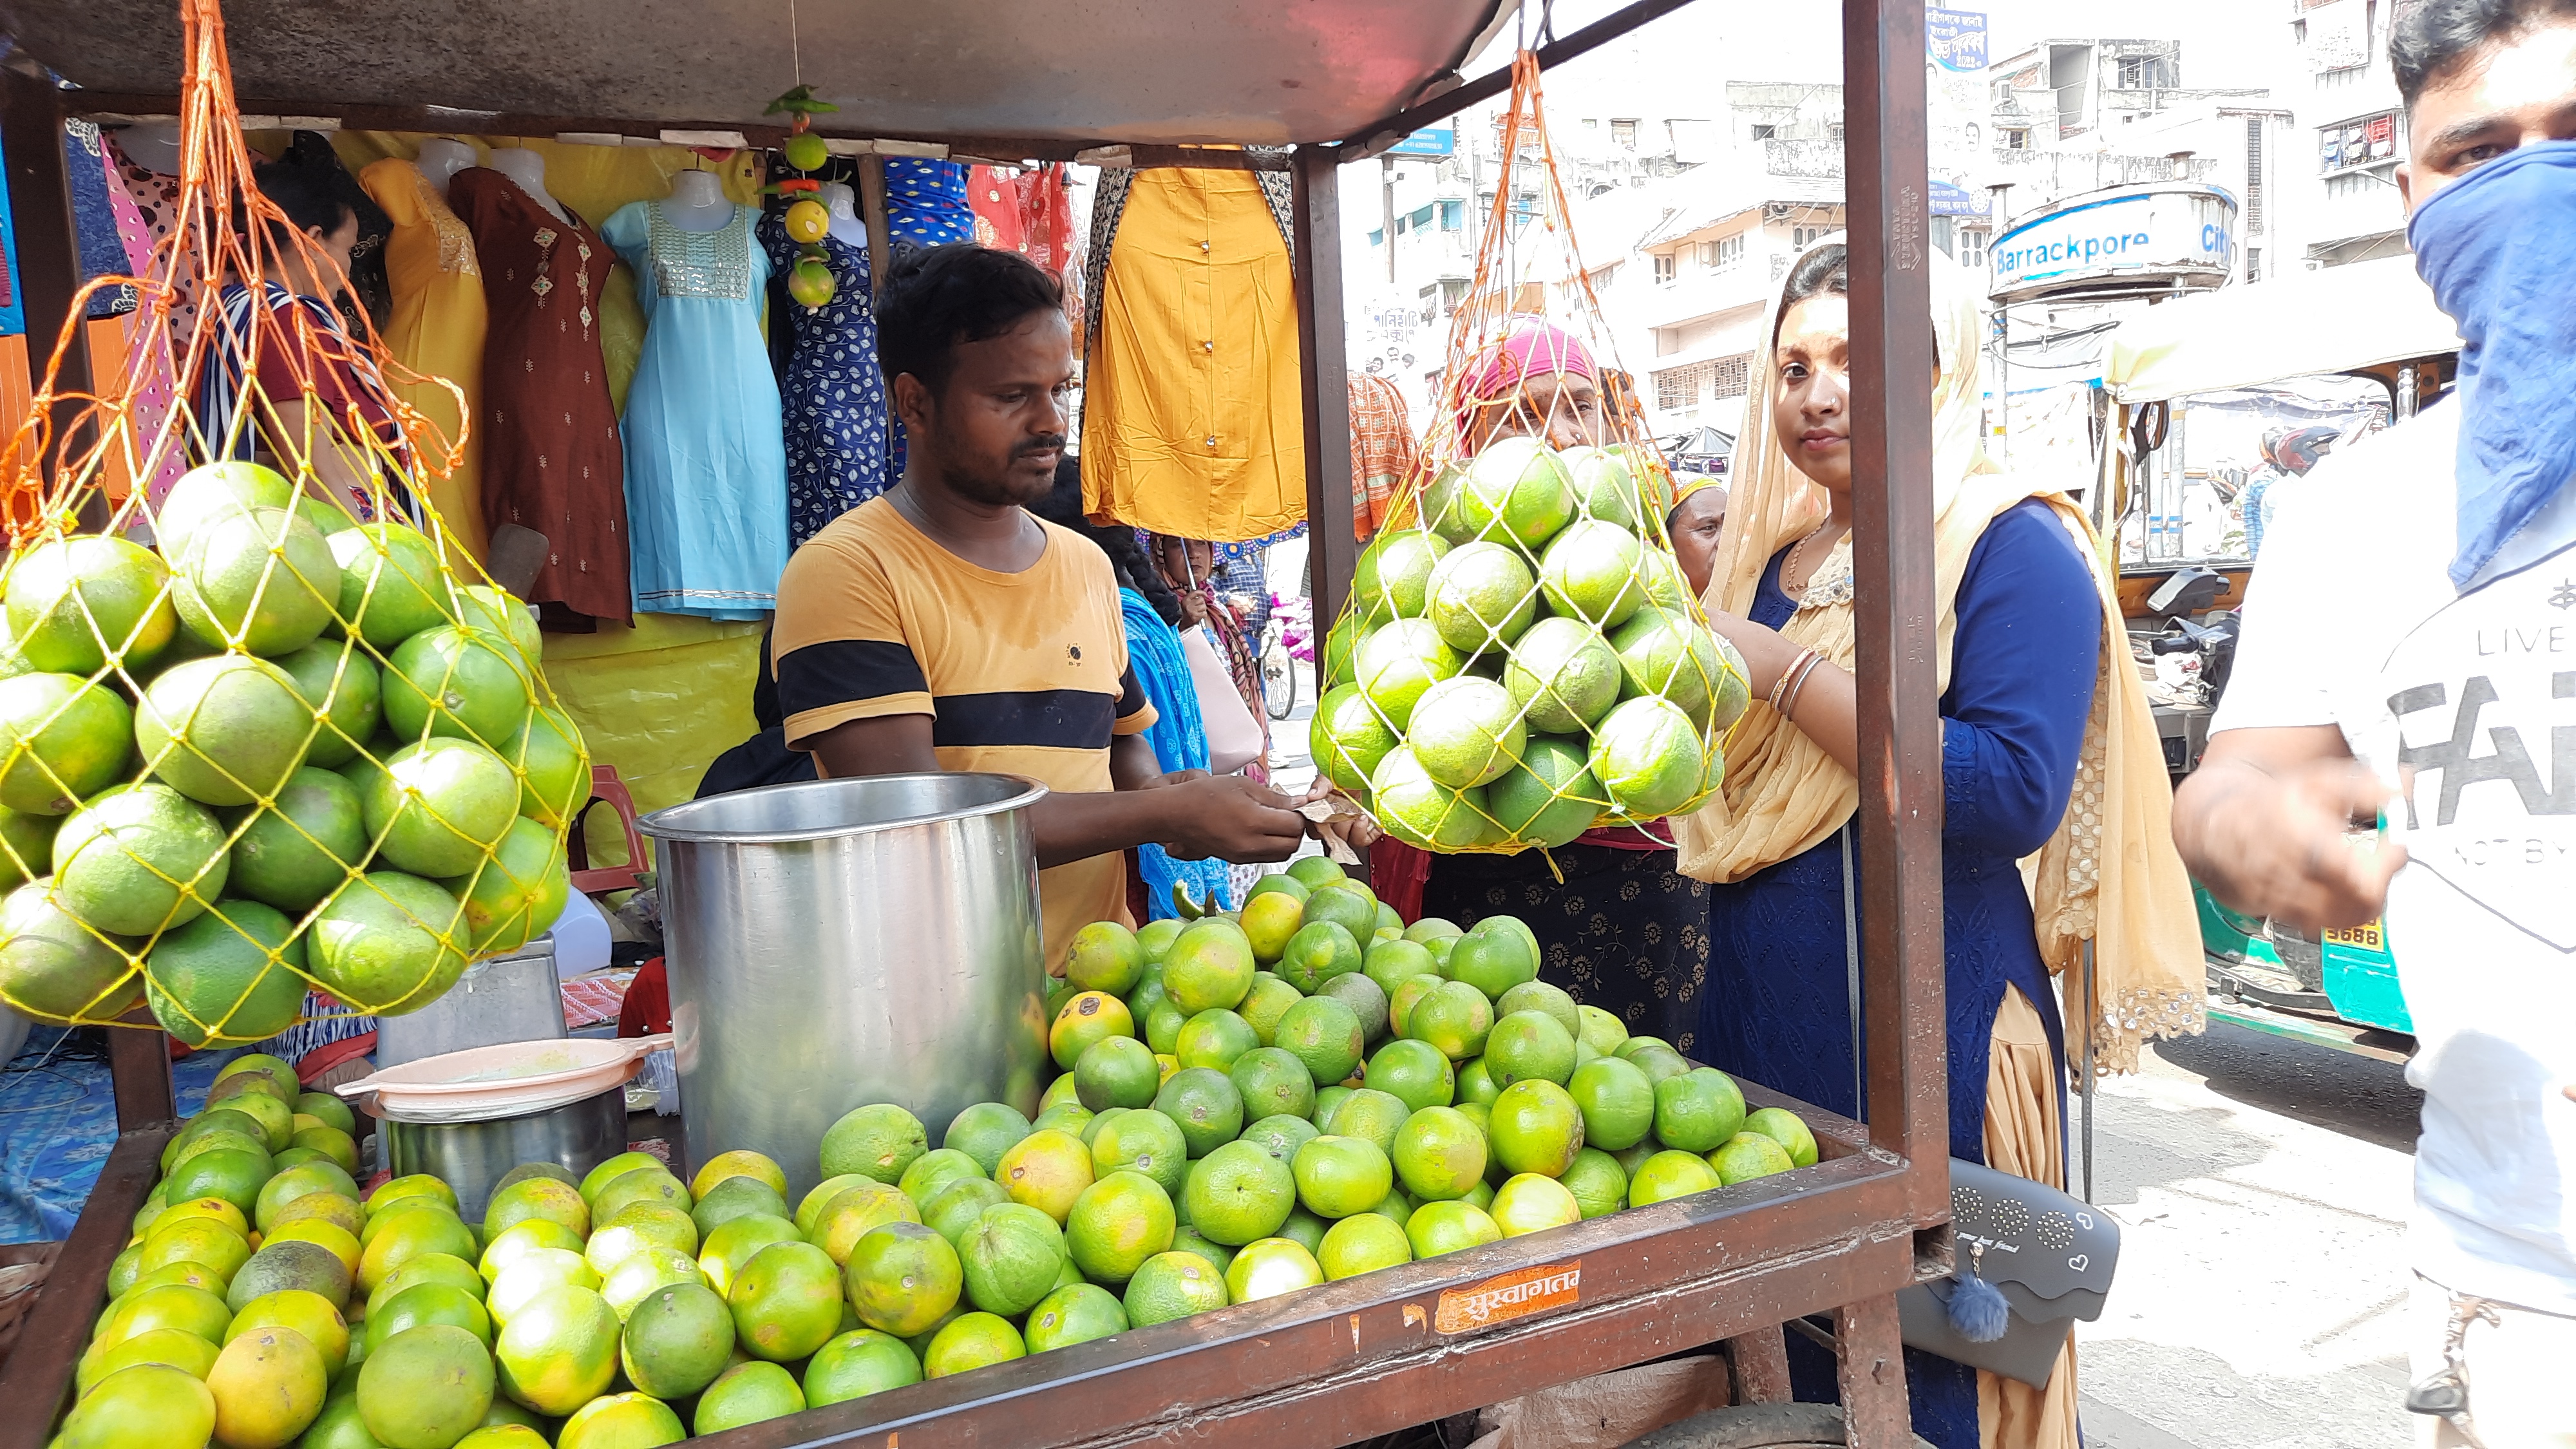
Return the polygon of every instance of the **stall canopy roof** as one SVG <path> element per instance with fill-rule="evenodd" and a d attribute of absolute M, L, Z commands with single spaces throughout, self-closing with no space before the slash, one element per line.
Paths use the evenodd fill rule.
<path fill-rule="evenodd" d="M 2122 323 L 2113 335 L 2106 384 L 2122 402 L 2140 402 L 2241 387 L 2306 375 L 2342 372 L 2456 351 L 2461 345 L 2451 320 L 2441 312 L 2407 256 L 2289 275 L 2250 286 L 2236 286 L 2160 304 Z"/>
<path fill-rule="evenodd" d="M 1462 66 L 1515 0 L 805 0 L 795 9 L 803 78 L 842 112 L 817 119 L 825 133 L 926 138 L 978 136 L 1171 144 L 1332 142 L 1417 101 Z M 237 94 L 249 105 L 306 105 L 321 116 L 347 105 L 438 106 L 471 113 L 721 126 L 762 125 L 765 104 L 794 83 L 788 0 L 576 0 L 496 6 L 474 0 L 371 4 L 340 0 L 229 0 L 224 9 Z M 183 53 L 175 0 L 0 0 L 0 29 L 67 80 L 95 92 L 166 96 L 176 91 Z"/>

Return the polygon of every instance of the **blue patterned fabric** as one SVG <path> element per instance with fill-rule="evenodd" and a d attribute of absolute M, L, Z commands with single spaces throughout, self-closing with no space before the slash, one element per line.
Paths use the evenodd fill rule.
<path fill-rule="evenodd" d="M 962 163 L 922 158 L 888 157 L 883 161 L 889 236 L 926 247 L 975 240 L 976 230 L 968 192 L 968 167 Z"/>
<path fill-rule="evenodd" d="M 833 299 L 816 310 L 790 304 L 784 317 L 772 316 L 773 329 L 784 322 L 793 338 L 783 384 L 790 546 L 796 547 L 835 518 L 888 488 L 888 396 L 879 366 L 869 257 L 865 248 L 828 235 L 821 241 L 837 284 Z M 779 213 L 763 214 L 757 232 L 775 273 L 786 274 L 799 262 L 804 250 L 787 236 Z"/>
<path fill-rule="evenodd" d="M 32 1028 L 18 1055 L 0 1073 L 0 1243 L 56 1241 L 67 1237 L 118 1136 L 111 1073 L 103 1057 L 70 1055 L 77 1037 L 65 1030 L 39 1024 Z M 241 1049 L 195 1053 L 171 1066 L 177 1109 L 183 1118 L 199 1112 L 215 1076 Z"/>
<path fill-rule="evenodd" d="M 1163 772 L 1209 768 L 1208 748 L 1192 678 L 1176 632 L 1132 589 L 1121 589 L 1122 617 L 1132 673 L 1157 714 L 1157 721 L 1145 732 Z M 1160 845 L 1145 843 L 1137 848 L 1139 874 L 1145 884 L 1150 920 L 1173 917 L 1172 886 L 1186 880 L 1192 897 L 1217 901 L 1221 910 L 1233 906 L 1226 863 L 1217 860 L 1175 861 Z"/>
<path fill-rule="evenodd" d="M 68 182 L 83 282 L 106 276 L 128 276 L 134 270 L 119 233 L 109 191 L 111 183 L 102 135 L 96 124 L 72 118 L 65 122 L 63 140 Z M 90 319 L 131 314 L 140 304 L 136 288 L 127 282 L 93 292 L 84 310 Z"/>
<path fill-rule="evenodd" d="M 2542 516 L 2576 467 L 2576 428 L 2564 403 L 2576 381 L 2576 316 L 2566 304 L 2566 284 L 2576 247 L 2576 142 L 2553 140 L 2516 148 L 2445 187 L 2417 207 L 2407 229 L 2419 272 L 2462 337 L 2457 383 L 2463 411 L 2456 465 L 2457 552 L 2448 573 L 2465 592 L 2511 542 L 2515 559 L 2533 561 L 2566 546 L 2565 537 L 2517 537 Z"/>
<path fill-rule="evenodd" d="M 2052 835 L 2070 796 L 2096 676 L 2102 627 L 2098 595 L 2085 562 L 2046 505 L 2028 500 L 1997 517 L 1973 551 L 1958 591 L 1950 689 L 1942 698 L 1945 799 L 1943 865 L 1950 1153 L 1981 1163 L 1991 1032 L 2007 984 L 2018 986 L 2041 1014 L 2058 1064 L 2063 1062 L 2062 1026 L 2034 938 L 2031 909 L 2016 862 Z M 1709 1063 L 1837 1113 L 1857 1116 L 1840 834 L 1736 884 L 1711 886 L 1708 988 L 1702 998 L 1702 1055 Z M 1942 1449 L 1979 1449 L 1975 1375 L 1952 1363 L 1908 1350 L 1907 1372 L 1916 1432 Z M 1793 605 L 1779 587 L 1777 556 L 1767 569 L 1750 616 L 1770 628 L 1786 624 Z"/>

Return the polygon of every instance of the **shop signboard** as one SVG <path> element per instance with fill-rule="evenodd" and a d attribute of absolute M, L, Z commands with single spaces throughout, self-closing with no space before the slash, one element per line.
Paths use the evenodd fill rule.
<path fill-rule="evenodd" d="M 1933 193 L 1934 216 L 1983 217 L 1990 209 L 1984 190 L 1972 184 L 1971 174 L 1981 163 L 1989 91 L 1984 76 L 1988 52 L 1987 15 L 1982 12 L 1930 8 L 1926 12 L 1927 167 Z"/>
<path fill-rule="evenodd" d="M 2143 296 L 2216 288 L 2229 278 L 2234 258 L 2237 201 L 2223 188 L 2184 181 L 2113 188 L 2072 197 L 2025 219 L 1995 238 L 1990 250 L 1993 272 L 1990 296 L 1998 302 L 2015 303 L 2053 296 Z"/>
<path fill-rule="evenodd" d="M 1455 153 L 1456 131 L 1454 126 L 1440 126 L 1415 131 L 1396 143 L 1383 154 L 1402 157 L 1447 158 Z"/>
<path fill-rule="evenodd" d="M 1987 17 L 1985 13 L 1932 8 L 1926 8 L 1927 51 L 1932 61 L 1945 70 L 1972 74 L 1981 72 L 1987 67 Z"/>

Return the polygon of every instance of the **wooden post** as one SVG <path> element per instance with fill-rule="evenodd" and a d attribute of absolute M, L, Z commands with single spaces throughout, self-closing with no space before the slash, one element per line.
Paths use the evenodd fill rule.
<path fill-rule="evenodd" d="M 1776 1325 L 1726 1339 L 1722 1345 L 1733 1372 L 1733 1402 L 1744 1405 L 1791 1402 L 1793 1396 L 1782 1328 Z"/>
<path fill-rule="evenodd" d="M 892 261 L 890 246 L 891 242 L 887 212 L 883 157 L 871 154 L 857 159 L 858 189 L 862 220 L 866 229 L 870 256 L 870 271 L 873 295 L 881 296 Z"/>
<path fill-rule="evenodd" d="M 61 370 L 56 379 L 56 394 L 90 392 L 92 381 L 85 326 L 67 327 L 83 280 L 63 140 L 62 93 L 44 81 L 11 68 L 0 68 L 0 149 L 4 149 L 20 279 L 26 318 L 31 383 L 39 388 L 59 338 L 64 341 Z"/>
<path fill-rule="evenodd" d="M 1305 146 L 1294 152 L 1293 206 L 1296 249 L 1294 283 L 1300 349 L 1309 530 L 1308 561 L 1315 635 L 1320 640 L 1339 612 L 1350 585 L 1356 551 L 1350 481 L 1352 467 L 1338 196 L 1339 147 Z M 1317 696 L 1323 692 L 1324 651 L 1317 646 Z"/>
<path fill-rule="evenodd" d="M 120 1134 L 175 1121 L 175 1094 L 170 1070 L 169 1039 L 147 1008 L 137 1008 L 123 1019 L 139 1025 L 107 1029 L 112 1084 Z"/>
<path fill-rule="evenodd" d="M 1868 1129 L 1873 1144 L 1907 1159 L 1904 1199 L 1915 1220 L 1929 1228 L 1947 1219 L 1949 1203 L 1941 852 L 1943 785 L 1933 604 L 1932 357 L 1923 0 L 1843 0 L 1852 385 L 1861 931 Z M 1913 1443 L 1894 1298 L 1866 1297 L 1836 1309 L 1840 1385 L 1853 1449 L 1900 1449 Z"/>
<path fill-rule="evenodd" d="M 1873 1144 L 1908 1158 L 1908 1205 L 1927 1228 L 1948 1218 L 1941 841 L 1943 790 L 1932 578 L 1931 324 L 1923 0 L 1844 0 L 1844 39 L 1852 381 L 1854 541 L 1857 602 L 1860 888 L 1869 1125 Z"/>
<path fill-rule="evenodd" d="M 1838 1353 L 1840 1398 L 1845 1408 L 1850 1449 L 1910 1449 L 1915 1444 L 1906 1389 L 1898 1311 L 1892 1295 L 1862 1298 L 1835 1309 L 1834 1320 Z"/>

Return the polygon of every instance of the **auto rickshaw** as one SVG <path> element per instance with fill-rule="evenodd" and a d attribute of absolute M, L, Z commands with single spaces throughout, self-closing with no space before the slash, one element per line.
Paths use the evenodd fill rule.
<path fill-rule="evenodd" d="M 2405 256 L 2238 285 L 2151 306 L 2113 332 L 2102 381 L 2108 437 L 2100 453 L 2097 519 L 2115 551 L 2120 600 L 2140 667 L 2150 675 L 2170 773 L 2177 783 L 2197 767 L 2233 655 L 2237 610 L 2257 561 L 2245 545 L 2245 529 L 2210 526 L 2211 502 L 2241 503 L 2228 495 L 2229 462 L 2245 458 L 2247 437 L 2271 425 L 2336 420 L 2346 444 L 2377 428 L 2401 424 L 2455 381 L 2460 339 Z M 2231 910 L 2194 883 L 2215 1020 L 2381 1059 L 2403 1061 L 2412 1050 L 2411 1026 L 2386 932 L 2380 921 L 2318 936 Z"/>

